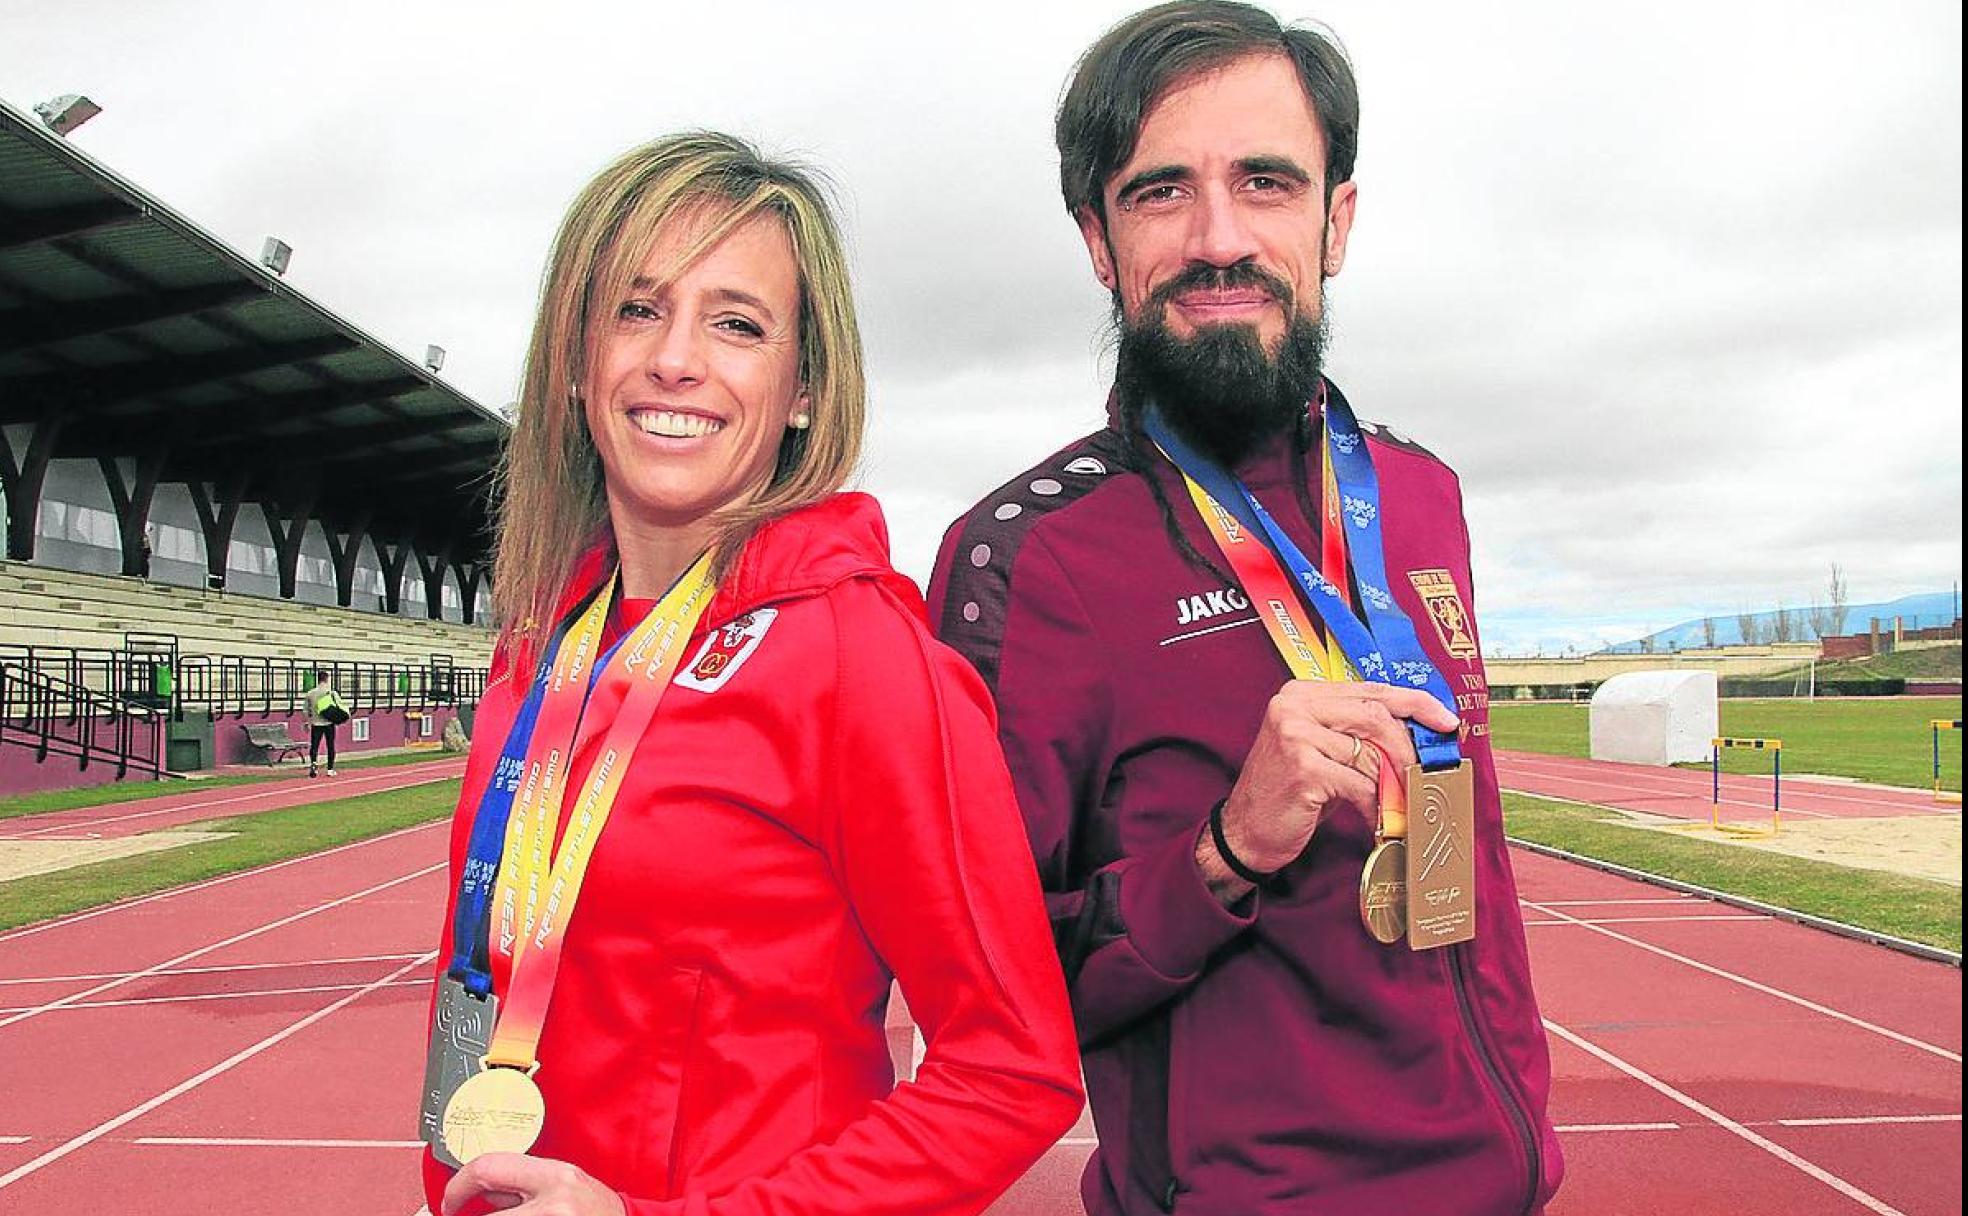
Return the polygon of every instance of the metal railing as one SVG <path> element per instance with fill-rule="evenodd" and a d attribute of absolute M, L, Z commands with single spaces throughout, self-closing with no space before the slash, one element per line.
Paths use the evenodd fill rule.
<path fill-rule="evenodd" d="M 164 768 L 162 712 L 99 693 L 82 685 L 47 674 L 12 659 L 0 658 L 0 745 L 17 744 L 34 748 L 37 762 L 56 756 L 74 757 L 83 770 L 93 763 L 113 765 L 119 778 L 134 768 L 160 776 Z"/>
<path fill-rule="evenodd" d="M 298 713 L 304 709 L 304 694 L 325 671 L 351 711 L 424 710 L 479 700 L 488 677 L 485 669 L 458 666 L 449 655 L 434 655 L 421 664 L 356 662 L 303 658 L 184 655 L 156 635 L 147 635 L 124 650 L 0 645 L 0 661 L 74 689 L 130 705 L 162 711 L 181 721 L 187 710 L 201 710 L 216 718 Z"/>

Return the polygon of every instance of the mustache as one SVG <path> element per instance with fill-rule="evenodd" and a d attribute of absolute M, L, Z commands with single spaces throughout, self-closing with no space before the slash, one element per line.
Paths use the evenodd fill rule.
<path fill-rule="evenodd" d="M 1191 263 L 1182 271 L 1154 289 L 1147 298 L 1147 303 L 1159 313 L 1181 293 L 1192 290 L 1227 290 L 1241 288 L 1256 288 L 1265 291 L 1290 314 L 1294 308 L 1294 294 L 1290 285 L 1282 279 L 1258 266 L 1254 261 L 1248 259 L 1226 266 L 1217 266 L 1202 262 Z"/>

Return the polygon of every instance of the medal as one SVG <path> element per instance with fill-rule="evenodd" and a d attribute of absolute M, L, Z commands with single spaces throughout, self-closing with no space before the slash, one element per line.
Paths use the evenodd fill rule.
<path fill-rule="evenodd" d="M 1376 743 L 1369 745 L 1376 760 L 1377 816 L 1374 847 L 1362 870 L 1359 893 L 1361 920 L 1368 933 L 1383 945 L 1391 945 L 1407 934 L 1411 902 L 1408 879 L 1407 818 L 1406 796 L 1389 755 Z"/>
<path fill-rule="evenodd" d="M 473 1074 L 452 1096 L 443 1113 L 442 1136 L 445 1149 L 462 1165 L 487 1152 L 526 1152 L 535 1143 L 544 1125 L 545 1111 L 542 1094 L 529 1074 L 512 1068 L 494 1067 Z"/>
<path fill-rule="evenodd" d="M 420 1131 L 438 1161 L 456 1168 L 487 1152 L 527 1152 L 545 1128 L 545 1098 L 533 1078 L 548 1006 L 563 955 L 566 932 L 594 852 L 639 744 L 678 666 L 684 646 L 716 590 L 705 553 L 643 619 L 604 654 L 599 646 L 618 583 L 614 579 L 561 627 L 515 720 L 474 817 L 456 907 L 452 938 L 453 960 L 440 984 L 426 1063 Z M 577 791 L 568 789 L 589 701 L 605 677 L 619 695 L 594 762 Z M 558 832 L 568 794 L 574 795 L 564 835 Z"/>
<path fill-rule="evenodd" d="M 1474 789 L 1472 765 L 1465 760 L 1455 768 L 1430 771 L 1417 764 L 1409 768 L 1408 781 L 1414 847 L 1409 856 L 1406 890 L 1406 920 L 1411 950 L 1425 950 L 1472 939 L 1477 928 L 1474 859 Z"/>
<path fill-rule="evenodd" d="M 1400 940 L 1408 930 L 1407 849 L 1404 839 L 1380 840 L 1369 856 L 1361 874 L 1359 899 L 1362 923 L 1370 935 L 1385 946 Z"/>
<path fill-rule="evenodd" d="M 444 1147 L 443 1118 L 451 1097 L 479 1068 L 488 1048 L 497 1014 L 497 998 L 473 996 L 462 982 L 447 975 L 440 979 L 428 1049 L 419 1124 L 420 1136 L 441 1162 L 455 1169 L 462 1164 Z"/>

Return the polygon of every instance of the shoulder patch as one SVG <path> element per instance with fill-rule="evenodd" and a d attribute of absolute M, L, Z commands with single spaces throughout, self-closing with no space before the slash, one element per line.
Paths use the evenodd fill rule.
<path fill-rule="evenodd" d="M 941 619 L 934 622 L 938 638 L 965 655 L 995 693 L 999 653 L 1008 600 L 1010 571 L 1023 540 L 1041 519 L 1075 503 L 1108 482 L 1111 475 L 1133 468 L 1125 439 L 1113 428 L 1105 428 L 1075 441 L 1004 484 L 980 501 L 955 527 Z"/>
<path fill-rule="evenodd" d="M 695 654 L 689 658 L 673 679 L 677 686 L 707 693 L 716 691 L 731 679 L 758 648 L 779 613 L 776 608 L 762 608 L 735 619 L 712 631 Z"/>

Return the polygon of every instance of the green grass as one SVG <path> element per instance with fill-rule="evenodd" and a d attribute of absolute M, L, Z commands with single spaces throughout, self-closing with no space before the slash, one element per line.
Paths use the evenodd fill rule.
<path fill-rule="evenodd" d="M 205 822 L 172 830 L 226 832 L 226 838 L 151 853 L 105 861 L 0 883 L 0 930 L 6 929 L 295 857 L 450 816 L 456 803 L 461 783 L 455 779 L 416 787 Z"/>
<path fill-rule="evenodd" d="M 259 773 L 231 774 L 188 780 L 152 780 L 138 779 L 112 784 L 51 791 L 0 798 L 0 820 L 39 813 L 131 801 L 201 790 L 260 783 L 301 774 L 306 767 L 291 762 Z M 338 770 L 386 767 L 450 758 L 451 753 L 419 751 L 338 760 Z"/>
<path fill-rule="evenodd" d="M 1962 888 L 1921 879 L 1859 869 L 1625 826 L 1619 813 L 1508 793 L 1503 796 L 1506 834 L 1665 877 L 1956 952 L 1962 949 Z"/>
<path fill-rule="evenodd" d="M 1960 719 L 1961 698 L 1821 698 L 1812 703 L 1799 699 L 1722 700 L 1719 707 L 1721 731 L 1729 737 L 1781 738 L 1785 774 L 1816 773 L 1924 789 L 1932 785 L 1932 744 L 1928 723 L 1932 718 Z M 1496 702 L 1491 708 L 1492 740 L 1497 747 L 1585 758 L 1589 750 L 1588 705 Z M 1962 743 L 1959 731 L 1941 733 L 1943 788 L 1962 789 Z M 1723 755 L 1724 772 L 1767 775 L 1771 770 L 1771 753 L 1731 749 Z"/>

